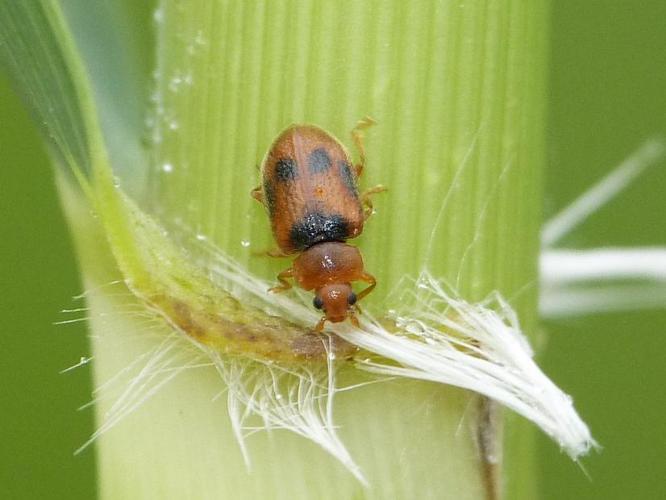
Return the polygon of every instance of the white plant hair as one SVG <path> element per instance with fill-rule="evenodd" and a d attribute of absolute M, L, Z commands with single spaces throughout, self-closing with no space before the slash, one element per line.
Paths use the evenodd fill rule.
<path fill-rule="evenodd" d="M 346 329 L 338 333 L 344 338 L 386 359 L 361 361 L 358 367 L 375 373 L 433 381 L 474 391 L 506 406 L 534 423 L 553 439 L 575 460 L 595 445 L 588 428 L 574 410 L 571 398 L 557 388 L 539 368 L 532 358 L 533 354 L 526 337 L 522 333 L 516 313 L 498 292 L 493 293 L 484 301 L 473 304 L 451 294 L 437 279 L 425 271 L 415 283 L 417 291 L 410 302 L 409 314 L 393 314 L 400 333 L 392 334 L 373 321 L 364 319 L 361 329 Z"/>
<path fill-rule="evenodd" d="M 319 367 L 306 366 L 292 369 L 258 360 L 234 357 L 224 357 L 212 350 L 207 350 L 227 388 L 227 405 L 232 427 L 241 449 L 246 465 L 250 470 L 251 460 L 245 444 L 246 438 L 255 432 L 263 430 L 285 429 L 314 442 L 337 459 L 365 486 L 370 486 L 360 468 L 354 461 L 337 434 L 333 418 L 334 395 L 341 390 L 336 385 L 336 368 L 333 355 L 328 356 L 326 365 Z M 260 418 L 258 425 L 248 425 L 254 415 Z"/>
<path fill-rule="evenodd" d="M 541 240 L 544 247 L 552 247 L 565 236 L 569 234 L 579 225 L 624 190 L 648 168 L 663 159 L 666 149 L 663 139 L 655 137 L 646 141 L 619 165 L 608 174 L 545 223 L 541 233 Z"/>
<path fill-rule="evenodd" d="M 596 212 L 624 190 L 650 167 L 663 160 L 666 154 L 666 144 L 662 138 L 651 138 L 643 143 L 617 167 L 546 222 L 542 232 L 542 251 L 540 259 L 540 317 L 553 319 L 604 312 L 664 307 L 666 303 L 666 246 L 622 248 L 614 246 L 586 249 L 559 248 L 555 245 L 563 238 L 589 219 Z"/>

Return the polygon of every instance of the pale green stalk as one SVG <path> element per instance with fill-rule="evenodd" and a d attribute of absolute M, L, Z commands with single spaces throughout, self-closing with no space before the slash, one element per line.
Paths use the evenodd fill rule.
<path fill-rule="evenodd" d="M 120 374 L 101 394 L 96 409 L 101 426 L 108 412 L 125 417 L 97 441 L 101 498 L 338 498 L 499 498 L 535 498 L 532 431 L 512 417 L 502 471 L 500 418 L 497 407 L 475 394 L 432 383 L 404 380 L 377 383 L 337 394 L 333 413 L 339 434 L 370 487 L 366 487 L 340 463 L 310 441 L 283 430 L 257 433 L 248 438 L 249 473 L 227 414 L 226 395 L 212 401 L 224 388 L 209 361 L 154 315 L 146 314 L 144 301 L 193 337 L 192 321 L 215 332 L 204 340 L 214 348 L 265 355 L 234 330 L 206 322 L 212 313 L 274 342 L 278 331 L 296 338 L 304 331 L 299 314 L 269 319 L 257 300 L 245 302 L 207 282 L 207 271 L 219 264 L 219 255 L 202 252 L 204 240 L 242 265 L 245 273 L 271 280 L 287 263 L 254 256 L 272 245 L 266 214 L 248 195 L 260 178 L 256 167 L 275 134 L 294 121 L 319 124 L 350 145 L 349 131 L 358 119 L 369 114 L 379 123 L 366 134 L 368 164 L 361 187 L 382 183 L 390 190 L 374 198 L 377 211 L 355 243 L 362 249 L 368 270 L 378 277 L 379 285 L 362 306 L 380 320 L 388 310 L 400 307 L 405 277 L 415 278 L 425 268 L 473 302 L 496 290 L 510 299 L 527 331 L 533 330 L 536 318 L 536 278 L 543 142 L 545 3 L 504 0 L 481 2 L 278 1 L 258 2 L 162 1 L 156 15 L 156 75 L 149 121 L 147 156 L 114 153 L 108 129 L 124 125 L 101 120 L 117 183 L 152 219 L 131 204 L 113 186 L 91 96 L 65 25 L 57 25 L 55 40 L 65 53 L 63 73 L 78 83 L 67 93 L 84 118 L 69 117 L 78 141 L 74 150 L 68 140 L 68 120 L 53 118 L 63 132 L 55 135 L 56 149 L 87 187 L 100 222 L 90 218 L 89 207 L 63 175 L 60 185 L 81 258 L 91 311 L 96 385 Z M 343 362 L 337 385 L 352 385 L 375 380 Z M 0 4 L 5 32 L 23 8 Z M 152 363 L 155 379 L 136 377 L 144 363 Z M 179 376 L 148 399 L 156 385 L 178 372 Z M 35 100 L 37 108 L 49 103 L 48 90 Z M 55 9 L 44 7 L 52 29 Z M 128 403 L 119 413 L 111 411 L 117 401 Z M 104 102 L 105 92 L 94 89 L 95 100 Z M 108 285 L 118 279 L 126 279 L 133 294 L 122 284 Z M 44 60 L 57 66 L 59 60 L 47 54 Z"/>

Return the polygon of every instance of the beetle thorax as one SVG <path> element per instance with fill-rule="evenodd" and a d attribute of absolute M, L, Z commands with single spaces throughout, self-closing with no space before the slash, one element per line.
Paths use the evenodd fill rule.
<path fill-rule="evenodd" d="M 307 290 L 318 289 L 327 284 L 342 283 L 349 283 L 359 279 L 363 271 L 363 263 L 361 255 L 357 248 L 342 242 L 324 242 L 314 245 L 306 250 L 296 258 L 293 264 L 295 278 L 301 288 Z"/>

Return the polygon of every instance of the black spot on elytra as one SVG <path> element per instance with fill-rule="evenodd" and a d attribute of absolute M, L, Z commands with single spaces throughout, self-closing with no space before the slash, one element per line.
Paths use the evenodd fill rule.
<path fill-rule="evenodd" d="M 298 177 L 298 166 L 295 160 L 288 158 L 282 158 L 277 161 L 275 167 L 275 171 L 278 181 L 284 182 L 288 181 L 292 181 Z"/>
<path fill-rule="evenodd" d="M 341 175 L 344 183 L 347 188 L 352 195 L 358 196 L 358 194 L 355 175 L 352 173 L 350 164 L 343 160 L 338 161 L 339 166 Z"/>
<path fill-rule="evenodd" d="M 328 241 L 344 241 L 348 236 L 348 222 L 345 218 L 338 214 L 326 215 L 318 212 L 314 212 L 306 215 L 292 226 L 290 233 L 290 238 L 293 245 L 296 249 L 301 250 L 308 248 L 317 243 Z"/>
<path fill-rule="evenodd" d="M 321 173 L 327 171 L 331 166 L 331 160 L 328 154 L 325 149 L 321 148 L 317 148 L 310 153 L 308 166 L 311 173 Z"/>

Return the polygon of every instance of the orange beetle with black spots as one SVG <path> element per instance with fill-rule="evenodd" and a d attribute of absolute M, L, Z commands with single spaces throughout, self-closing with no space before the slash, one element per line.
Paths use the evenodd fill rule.
<path fill-rule="evenodd" d="M 286 256 L 298 254 L 291 267 L 278 274 L 279 285 L 269 290 L 273 292 L 281 292 L 292 287 L 288 279 L 293 278 L 300 288 L 314 291 L 313 307 L 324 311 L 324 315 L 314 329 L 321 332 L 326 321 L 341 322 L 348 318 L 356 327 L 359 323 L 354 314 L 355 304 L 373 290 L 377 280 L 365 271 L 361 251 L 345 242 L 360 235 L 365 221 L 373 212 L 370 196 L 386 189 L 380 185 L 359 194 L 356 182 L 366 164 L 361 131 L 374 123 L 369 117 L 358 122 L 351 135 L 359 152 L 360 162 L 354 165 L 344 146 L 334 137 L 319 127 L 312 125 L 293 125 L 284 130 L 274 141 L 262 162 L 262 184 L 252 191 L 252 196 L 266 206 L 270 217 L 273 234 L 280 250 L 267 253 L 272 256 Z M 369 285 L 356 295 L 350 284 L 355 281 L 365 282 Z"/>

